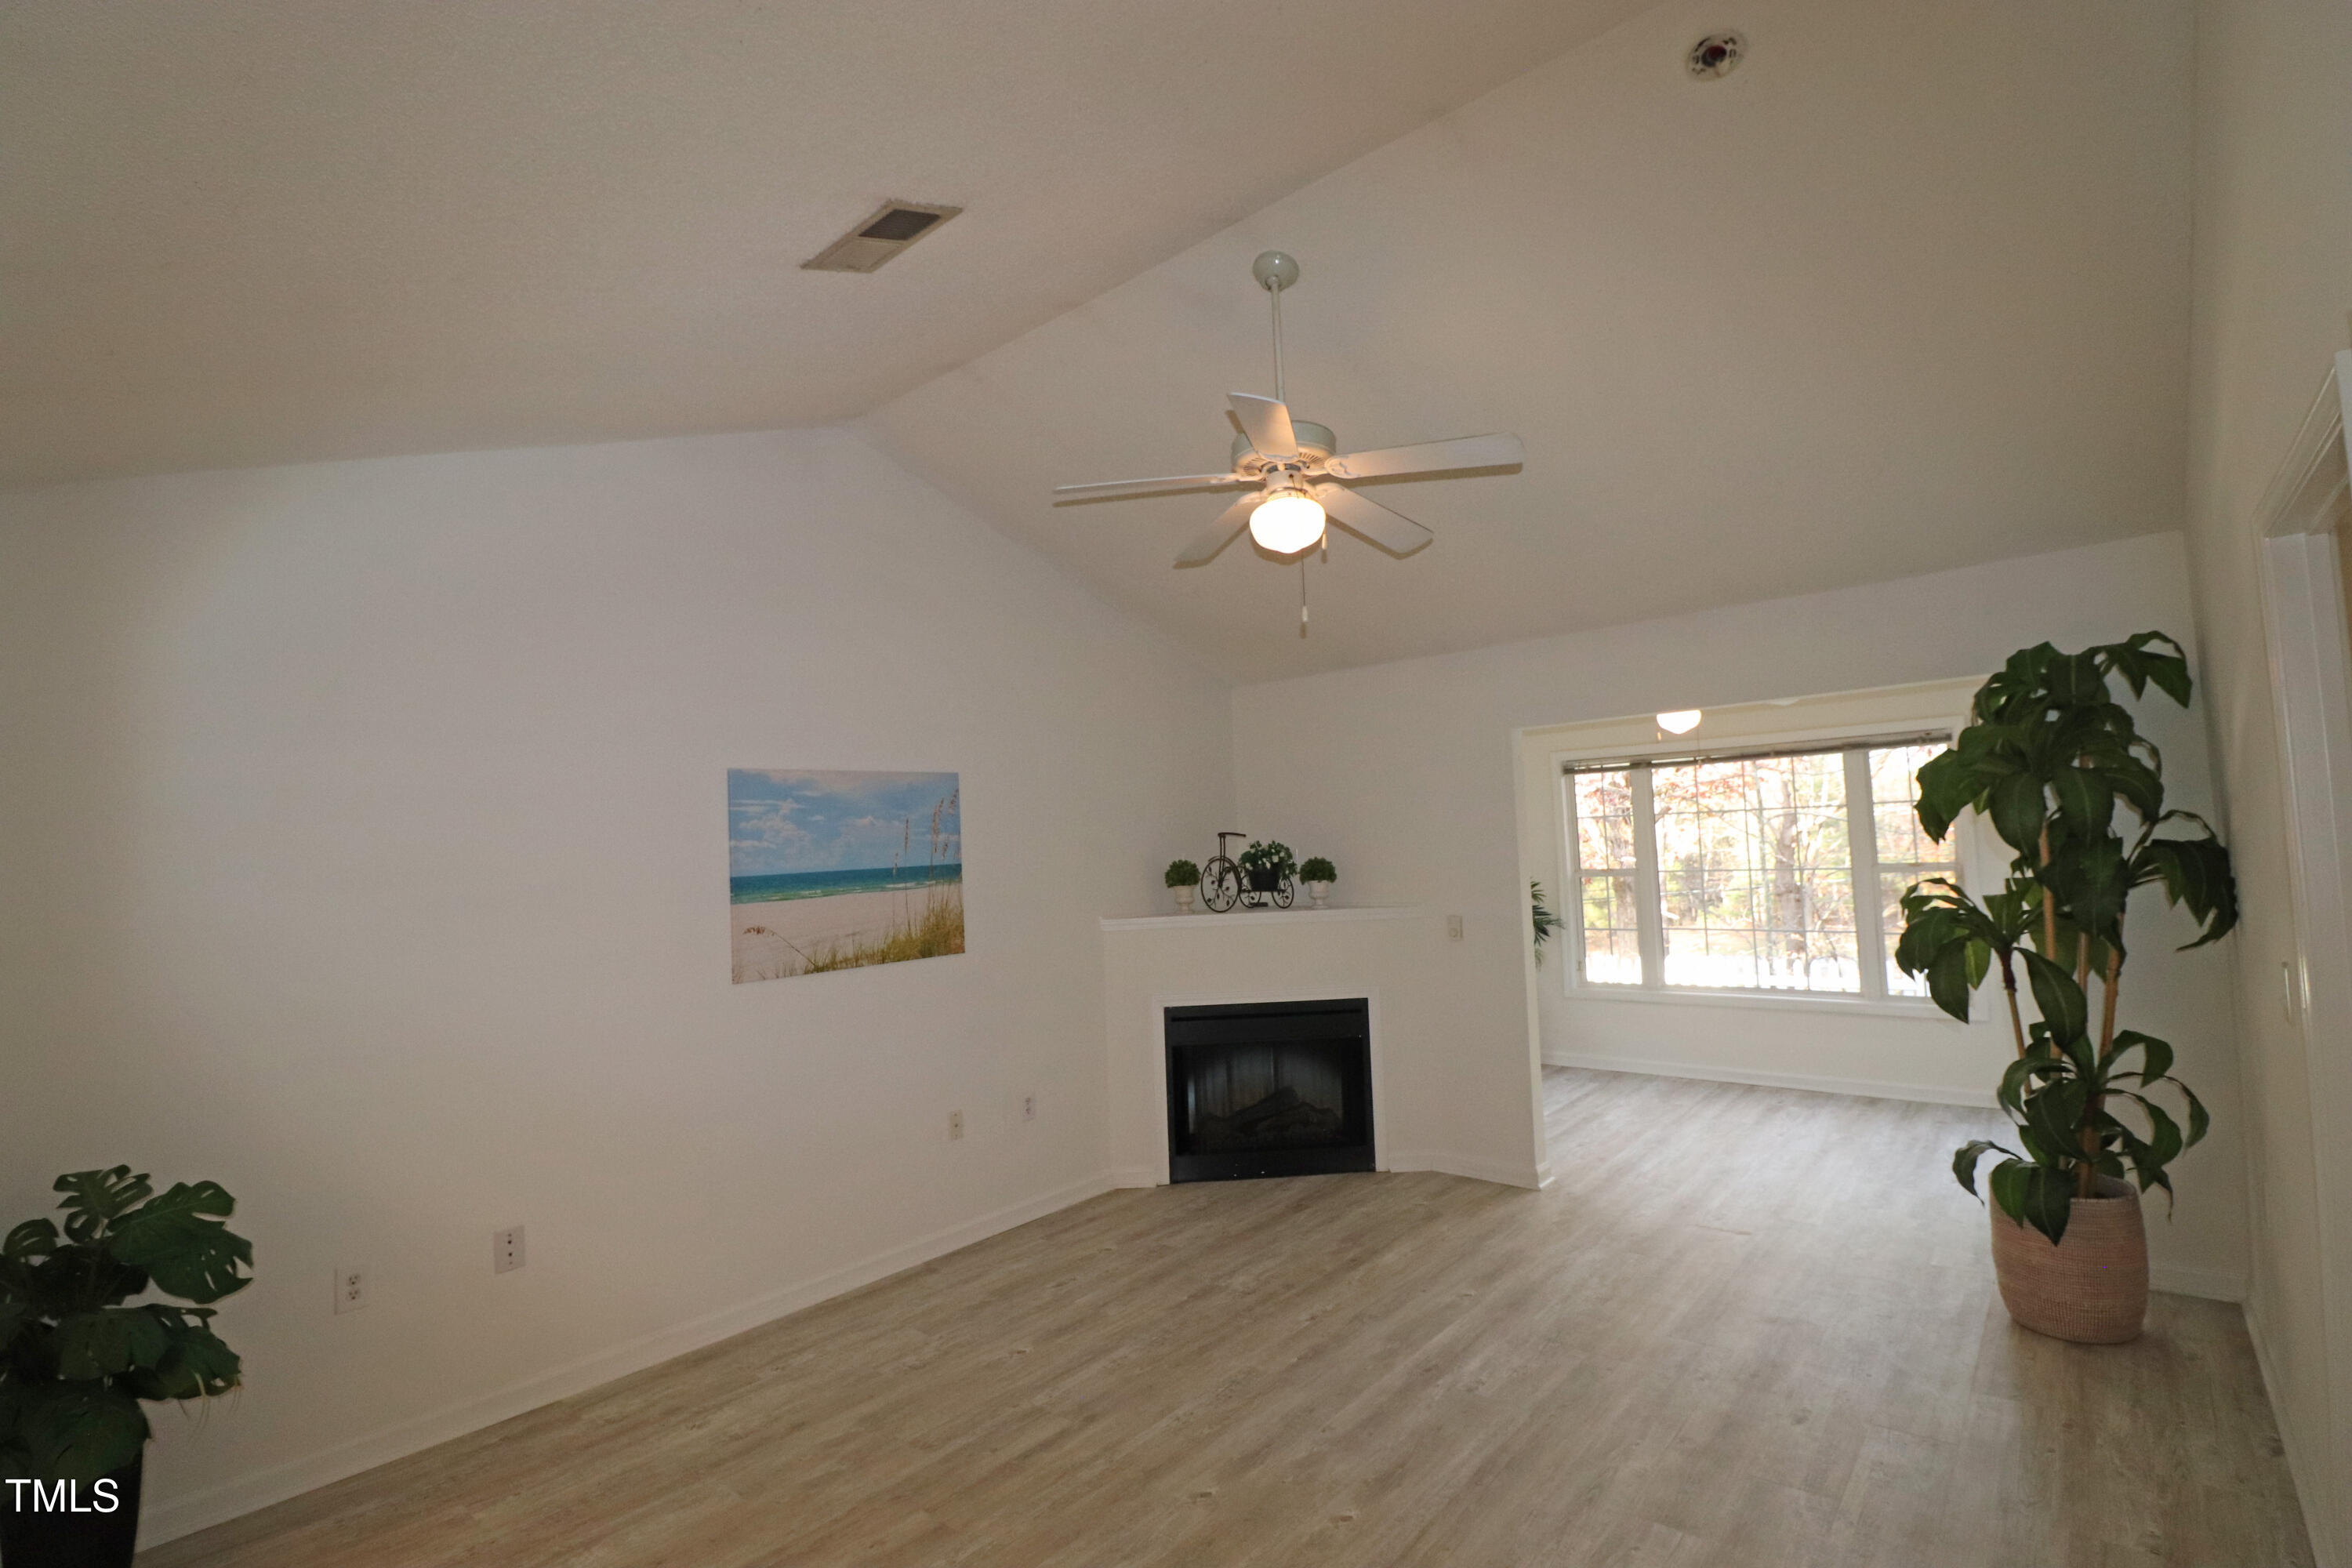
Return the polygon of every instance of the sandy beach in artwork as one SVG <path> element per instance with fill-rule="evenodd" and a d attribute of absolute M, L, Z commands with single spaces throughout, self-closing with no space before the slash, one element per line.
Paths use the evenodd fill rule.
<path fill-rule="evenodd" d="M 847 893 L 821 898 L 779 900 L 730 905 L 734 979 L 738 983 L 786 977 L 804 972 L 810 958 L 883 939 L 893 930 L 921 921 L 930 900 L 953 906 L 961 927 L 961 889 L 960 882 L 894 890 Z"/>

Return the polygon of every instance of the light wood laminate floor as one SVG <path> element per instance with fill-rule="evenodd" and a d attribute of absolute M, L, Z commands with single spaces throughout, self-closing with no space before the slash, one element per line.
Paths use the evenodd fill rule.
<path fill-rule="evenodd" d="M 833 1564 L 912 1568 L 1221 1568 L 1224 1565 L 2017 1568 L 2171 1564 L 2255 1568 L 2311 1563 L 2276 1432 L 2236 1308 L 2160 1294 L 2138 1343 L 2103 1350 L 2060 1344 L 2011 1326 L 1992 1292 L 1982 1211 L 1949 1182 L 1948 1152 L 1987 1119 L 1963 1110 L 1554 1068 L 1545 1076 L 1556 1186 L 1538 1194 L 1437 1174 L 1336 1176 L 1112 1193 L 736 1339 L 143 1555 L 144 1568 L 624 1568 Z"/>

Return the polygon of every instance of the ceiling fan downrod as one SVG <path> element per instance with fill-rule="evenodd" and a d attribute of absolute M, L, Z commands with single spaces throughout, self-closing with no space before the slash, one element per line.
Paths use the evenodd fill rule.
<path fill-rule="evenodd" d="M 1296 282 L 1300 275 L 1299 264 L 1287 254 L 1276 250 L 1269 250 L 1260 254 L 1253 263 L 1253 276 L 1271 296 L 1275 378 L 1275 398 L 1276 402 L 1286 402 L 1284 375 L 1280 300 L 1283 290 Z"/>

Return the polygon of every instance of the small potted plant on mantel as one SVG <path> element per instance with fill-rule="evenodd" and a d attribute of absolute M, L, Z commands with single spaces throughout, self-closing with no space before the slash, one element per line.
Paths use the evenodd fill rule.
<path fill-rule="evenodd" d="M 1297 866 L 1290 847 L 1277 840 L 1262 842 L 1253 840 L 1236 859 L 1244 883 L 1244 904 L 1254 908 L 1264 907 L 1269 900 L 1278 907 L 1288 908 L 1295 898 L 1294 874 Z"/>
<path fill-rule="evenodd" d="M 1307 858 L 1298 868 L 1298 877 L 1309 895 L 1311 908 L 1318 910 L 1325 909 L 1332 883 L 1336 881 L 1336 868 L 1328 858 L 1318 856 Z"/>
<path fill-rule="evenodd" d="M 2147 1296 L 2147 1247 L 2138 1195 L 2153 1186 L 2172 1194 L 2167 1166 L 2207 1132 L 2206 1108 L 2171 1072 L 2172 1047 L 2117 1023 L 2126 901 L 2134 888 L 2154 884 L 2198 922 L 2197 947 L 2226 935 L 2239 917 L 2230 856 L 2200 816 L 2166 807 L 2159 753 L 2108 689 L 2118 675 L 2137 698 L 2151 684 L 2186 707 L 2191 691 L 2187 658 L 2173 638 L 2152 632 L 2070 655 L 2044 644 L 2020 652 L 1974 696 L 1969 725 L 1918 773 L 1920 826 L 1940 841 L 1964 808 L 1977 810 L 2016 853 L 2001 889 L 1977 899 L 1943 878 L 1914 885 L 1900 900 L 1906 921 L 1895 960 L 1906 973 L 1925 976 L 1936 1005 L 1965 1022 L 1973 988 L 1998 964 L 2016 1053 L 1997 1091 L 2019 1147 L 1973 1140 L 1955 1152 L 1953 1174 L 1973 1196 L 1982 1158 L 2000 1154 L 1990 1172 L 1992 1249 L 2000 1294 L 2012 1318 L 2025 1327 L 2076 1342 L 2123 1342 L 2141 1332 Z M 2186 1129 L 2149 1093 L 2161 1084 L 2180 1096 Z M 2019 963 L 2040 1016 L 2029 1026 L 2019 1011 Z M 2094 975 L 2100 984 L 2096 1013 L 2088 1000 Z"/>
<path fill-rule="evenodd" d="M 1164 872 L 1164 885 L 1172 891 L 1178 912 L 1181 914 L 1192 913 L 1195 891 L 1202 879 L 1199 866 L 1188 859 L 1180 858 L 1171 862 Z"/>
<path fill-rule="evenodd" d="M 25 1221 L 0 1239 L 0 1479 L 23 1481 L 0 1500 L 0 1561 L 15 1568 L 130 1568 L 135 1546 L 144 1446 L 151 1431 L 142 1403 L 214 1398 L 239 1385 L 240 1358 L 211 1331 L 209 1305 L 250 1283 L 251 1245 L 221 1223 L 235 1208 L 230 1195 L 215 1183 L 181 1184 L 156 1196 L 148 1177 L 120 1166 L 59 1176 L 64 1230 L 46 1217 Z M 194 1305 L 153 1299 L 133 1301 L 152 1290 Z"/>

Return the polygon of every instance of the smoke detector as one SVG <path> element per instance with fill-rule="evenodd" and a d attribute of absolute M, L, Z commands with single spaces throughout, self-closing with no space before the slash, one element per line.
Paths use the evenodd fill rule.
<path fill-rule="evenodd" d="M 1686 56 L 1686 66 L 1692 77 L 1703 80 L 1719 79 L 1731 73 L 1742 60 L 1747 46 L 1743 36 L 1735 31 L 1706 35 L 1692 46 Z"/>
<path fill-rule="evenodd" d="M 957 206 L 894 200 L 886 203 L 814 257 L 802 264 L 803 269 L 871 273 L 963 209 Z"/>

